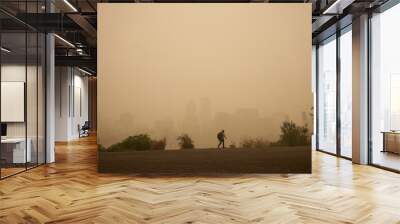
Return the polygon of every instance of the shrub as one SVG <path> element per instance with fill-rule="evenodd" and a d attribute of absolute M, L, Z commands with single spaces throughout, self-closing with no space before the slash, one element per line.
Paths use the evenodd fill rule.
<path fill-rule="evenodd" d="M 99 144 L 98 145 L 98 150 L 101 151 L 106 151 L 107 150 L 103 145 Z"/>
<path fill-rule="evenodd" d="M 235 143 L 231 143 L 229 146 L 229 148 L 233 149 L 237 148 Z"/>
<path fill-rule="evenodd" d="M 267 140 L 260 138 L 246 138 L 242 140 L 240 144 L 241 148 L 255 148 L 259 149 L 262 148 L 266 148 L 270 146 L 270 142 Z"/>
<path fill-rule="evenodd" d="M 177 137 L 178 145 L 179 145 L 181 149 L 193 149 L 194 147 L 193 141 L 188 134 L 183 134 Z"/>
<path fill-rule="evenodd" d="M 106 150 L 111 151 L 141 151 L 150 150 L 152 145 L 152 141 L 150 137 L 146 134 L 139 134 L 141 135 L 130 136 L 121 142 L 112 145 Z"/>
<path fill-rule="evenodd" d="M 98 146 L 98 150 L 101 151 L 113 151 L 117 152 L 124 151 L 135 151 L 156 150 L 165 150 L 166 146 L 166 138 L 165 138 L 158 140 L 151 139 L 147 134 L 139 134 L 141 135 L 130 136 L 122 141 L 118 143 L 114 144 L 107 148 L 99 144 Z"/>
<path fill-rule="evenodd" d="M 152 140 L 151 149 L 154 150 L 165 150 L 166 144 L 166 138 L 162 138 L 164 139 L 156 140 Z"/>
<path fill-rule="evenodd" d="M 305 126 L 298 126 L 292 121 L 284 121 L 281 126 L 281 133 L 279 141 L 273 144 L 273 145 L 278 146 L 300 146 L 309 145 L 310 143 L 309 139 L 308 128 Z"/>

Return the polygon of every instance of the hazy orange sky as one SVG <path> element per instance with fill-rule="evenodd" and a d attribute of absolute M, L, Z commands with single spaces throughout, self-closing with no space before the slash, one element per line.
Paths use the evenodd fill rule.
<path fill-rule="evenodd" d="M 259 137 L 276 141 L 280 133 L 279 127 L 283 120 L 289 119 L 303 125 L 306 120 L 312 128 L 310 113 L 312 105 L 311 80 L 311 4 L 259 4 L 99 4 L 98 29 L 98 138 L 99 143 L 107 146 L 131 135 L 142 133 L 148 133 L 157 138 L 167 137 L 168 148 L 176 148 L 176 136 L 182 133 L 187 133 L 194 138 L 196 147 L 216 147 L 216 132 L 225 128 L 228 138 L 227 143 L 239 143 L 243 137 Z M 113 24 L 125 24 L 120 27 Z"/>

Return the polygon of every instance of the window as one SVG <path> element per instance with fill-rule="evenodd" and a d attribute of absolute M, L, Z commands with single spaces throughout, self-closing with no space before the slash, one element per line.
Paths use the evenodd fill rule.
<path fill-rule="evenodd" d="M 345 157 L 352 158 L 352 37 L 351 26 L 342 31 L 340 38 L 340 123 L 340 154 Z"/>
<path fill-rule="evenodd" d="M 333 36 L 324 43 L 320 44 L 318 50 L 318 116 L 317 114 L 318 122 L 318 149 L 324 151 L 332 153 L 336 153 L 336 75 L 336 36 Z"/>
<path fill-rule="evenodd" d="M 46 56 L 45 51 L 45 35 L 42 33 L 21 23 L 16 23 L 13 27 L 8 26 L 0 27 L 0 45 L 1 49 L 0 66 L 1 71 L 0 75 L 1 105 L 0 109 L 1 115 L 1 131 L 2 137 L 0 147 L 0 178 L 4 178 L 11 175 L 18 173 L 45 163 L 45 60 Z M 40 13 L 41 7 L 44 3 L 43 1 L 35 1 L 33 2 L 18 2 L 17 12 L 21 14 L 26 13 Z M 13 18 L 0 12 L 0 26 L 6 24 L 3 20 L 8 22 L 13 21 Z M 15 2 L 1 2 L 0 6 L 15 5 Z"/>
<path fill-rule="evenodd" d="M 400 113 L 400 65 L 399 61 L 400 43 L 400 31 L 397 26 L 400 22 L 400 5 L 397 5 L 381 13 L 374 15 L 371 20 L 371 38 L 372 42 L 371 57 L 372 61 L 371 82 L 371 109 L 370 113 L 371 119 L 371 141 L 372 139 L 371 158 L 373 164 L 393 169 L 400 170 Z"/>

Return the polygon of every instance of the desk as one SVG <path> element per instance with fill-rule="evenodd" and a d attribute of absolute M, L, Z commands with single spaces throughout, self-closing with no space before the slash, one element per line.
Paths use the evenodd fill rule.
<path fill-rule="evenodd" d="M 400 154 L 400 132 L 398 131 L 385 131 L 381 132 L 383 135 L 383 148 L 382 152 L 390 152 L 398 154 Z"/>
<path fill-rule="evenodd" d="M 29 162 L 31 162 L 31 139 L 28 138 L 26 142 L 25 142 L 25 138 L 8 138 L 4 139 L 1 139 L 1 149 L 2 159 L 3 159 L 8 163 L 19 164 Z M 25 145 L 27 141 L 27 143 L 28 143 L 26 148 L 27 150 L 25 152 Z"/>

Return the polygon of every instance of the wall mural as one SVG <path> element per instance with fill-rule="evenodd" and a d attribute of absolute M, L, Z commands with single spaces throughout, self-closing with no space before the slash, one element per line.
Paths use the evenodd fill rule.
<path fill-rule="evenodd" d="M 98 141 L 103 151 L 205 149 L 232 148 L 257 148 L 303 146 L 310 146 L 312 126 L 311 58 L 310 5 L 278 4 L 142 4 L 135 5 L 114 4 L 100 4 L 99 14 L 98 97 Z M 131 21 L 125 26 L 112 26 L 126 21 Z"/>

